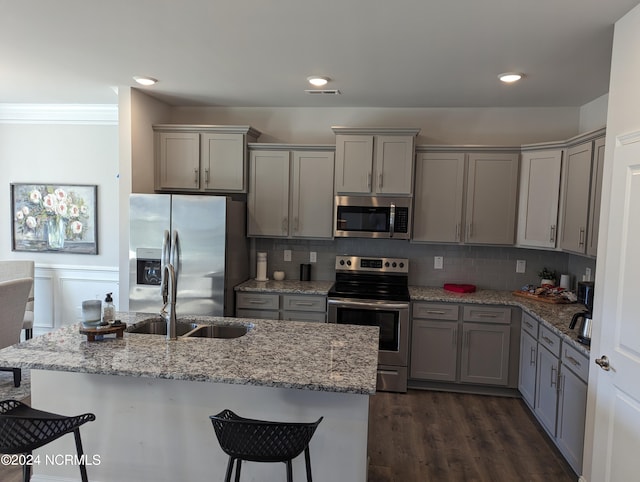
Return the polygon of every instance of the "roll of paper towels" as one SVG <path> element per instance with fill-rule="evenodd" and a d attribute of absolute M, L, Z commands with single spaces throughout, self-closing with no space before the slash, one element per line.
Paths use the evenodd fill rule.
<path fill-rule="evenodd" d="M 570 275 L 568 274 L 562 274 L 560 280 L 560 287 L 565 289 L 568 290 L 570 289 Z"/>

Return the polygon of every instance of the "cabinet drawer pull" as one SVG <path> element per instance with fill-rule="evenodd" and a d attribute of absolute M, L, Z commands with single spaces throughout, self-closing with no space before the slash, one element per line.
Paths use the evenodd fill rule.
<path fill-rule="evenodd" d="M 493 313 L 478 313 L 476 316 L 480 318 L 498 318 L 498 315 Z"/>
<path fill-rule="evenodd" d="M 565 354 L 565 358 L 569 361 L 575 366 L 581 366 L 581 364 L 578 360 L 573 357 L 569 355 Z"/>
<path fill-rule="evenodd" d="M 527 325 L 529 328 L 533 328 L 534 326 L 534 325 L 525 320 L 524 322 L 526 326 Z"/>
<path fill-rule="evenodd" d="M 543 335 L 542 338 L 548 345 L 553 346 L 555 344 L 554 341 L 546 336 Z"/>
<path fill-rule="evenodd" d="M 294 305 L 299 306 L 308 306 L 310 307 L 315 305 L 313 304 L 315 303 L 311 302 L 296 301 L 295 300 Z"/>
<path fill-rule="evenodd" d="M 436 314 L 443 315 L 447 312 L 444 311 L 432 310 L 427 310 L 426 313 L 429 314 Z"/>
<path fill-rule="evenodd" d="M 251 304 L 266 304 L 267 302 L 267 300 L 255 299 L 250 299 L 247 301 Z"/>

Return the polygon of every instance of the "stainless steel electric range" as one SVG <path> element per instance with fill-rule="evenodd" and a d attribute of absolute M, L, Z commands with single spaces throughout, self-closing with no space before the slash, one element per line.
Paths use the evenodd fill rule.
<path fill-rule="evenodd" d="M 381 391 L 406 392 L 407 386 L 409 311 L 410 300 L 408 286 L 408 259 L 400 258 L 336 256 L 336 280 L 328 294 L 328 322 L 333 323 L 375 326 L 380 328 L 377 389 Z"/>

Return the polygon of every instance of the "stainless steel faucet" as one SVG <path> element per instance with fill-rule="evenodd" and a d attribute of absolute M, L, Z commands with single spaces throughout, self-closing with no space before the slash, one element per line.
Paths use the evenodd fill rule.
<path fill-rule="evenodd" d="M 177 324 L 176 309 L 177 283 L 174 266 L 168 262 L 163 269 L 161 290 L 164 304 L 160 314 L 165 320 L 167 325 L 166 336 L 167 340 L 177 340 L 177 332 L 176 328 Z M 167 305 L 169 305 L 169 310 L 167 313 Z"/>

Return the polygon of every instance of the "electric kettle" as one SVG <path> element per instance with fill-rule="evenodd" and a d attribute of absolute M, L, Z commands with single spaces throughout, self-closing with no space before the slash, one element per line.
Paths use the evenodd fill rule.
<path fill-rule="evenodd" d="M 590 345 L 591 340 L 592 324 L 592 313 L 588 311 L 582 311 L 574 314 L 570 323 L 569 328 L 574 329 L 579 319 L 582 319 L 580 326 L 578 330 L 578 341 L 583 344 Z"/>

